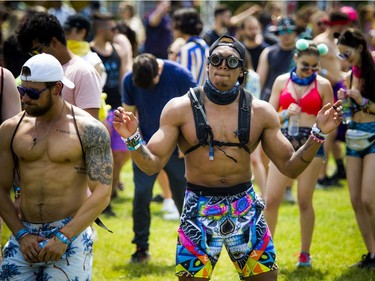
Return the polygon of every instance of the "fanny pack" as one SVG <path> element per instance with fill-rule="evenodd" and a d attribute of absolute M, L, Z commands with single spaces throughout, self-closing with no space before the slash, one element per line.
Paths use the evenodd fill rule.
<path fill-rule="evenodd" d="M 375 141 L 375 134 L 363 131 L 362 130 L 348 129 L 346 132 L 346 143 L 349 148 L 357 151 L 361 151 L 366 149 L 372 145 Z"/>

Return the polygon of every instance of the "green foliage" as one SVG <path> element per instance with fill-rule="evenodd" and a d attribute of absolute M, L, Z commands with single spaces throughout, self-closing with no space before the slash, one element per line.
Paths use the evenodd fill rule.
<path fill-rule="evenodd" d="M 296 264 L 300 247 L 299 213 L 297 205 L 283 204 L 280 209 L 275 242 L 278 256 L 279 272 L 278 280 L 285 281 L 353 281 L 375 281 L 375 271 L 370 271 L 351 269 L 350 265 L 356 263 L 366 251 L 363 241 L 360 235 L 350 203 L 348 189 L 344 181 L 344 188 L 334 188 L 326 190 L 316 190 L 314 194 L 314 204 L 316 216 L 315 227 L 311 252 L 313 265 L 313 269 L 296 269 Z M 166 221 L 162 219 L 161 204 L 151 203 L 152 220 L 150 240 L 150 251 L 152 258 L 148 264 L 134 265 L 128 262 L 131 255 L 135 250 L 135 245 L 130 243 L 133 237 L 131 216 L 133 189 L 131 166 L 128 162 L 123 170 L 121 177 L 125 185 L 125 191 L 119 191 L 119 197 L 113 201 L 113 207 L 118 217 L 112 218 L 101 216 L 104 223 L 112 230 L 113 234 L 95 226 L 97 238 L 94 244 L 94 258 L 93 281 L 119 280 L 134 281 L 176 281 L 174 274 L 176 231 L 178 227 L 178 221 Z M 227 281 L 240 280 L 224 248 L 222 254 L 213 275 L 212 281 Z M 5 227 L 2 239 L 3 245 L 10 233 Z M 161 192 L 157 184 L 154 189 L 154 194 Z M 294 195 L 297 189 L 293 188 Z"/>

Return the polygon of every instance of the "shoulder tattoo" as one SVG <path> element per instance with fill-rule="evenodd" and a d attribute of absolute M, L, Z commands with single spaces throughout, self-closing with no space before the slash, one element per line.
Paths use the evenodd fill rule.
<path fill-rule="evenodd" d="M 96 125 L 95 123 L 91 123 L 84 126 L 82 132 L 82 141 L 85 148 L 85 157 L 87 173 L 90 180 L 95 181 L 99 181 L 100 183 L 112 185 L 113 163 L 112 154 L 110 144 L 110 139 L 108 133 L 104 127 Z"/>

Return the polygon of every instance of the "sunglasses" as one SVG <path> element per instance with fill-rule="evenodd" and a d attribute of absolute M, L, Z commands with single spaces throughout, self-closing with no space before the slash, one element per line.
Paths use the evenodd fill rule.
<path fill-rule="evenodd" d="M 319 67 L 317 66 L 304 65 L 300 67 L 300 70 L 304 72 L 305 72 L 312 70 L 310 71 L 315 72 L 319 71 Z"/>
<path fill-rule="evenodd" d="M 346 60 L 350 59 L 351 55 L 352 57 L 353 51 L 348 51 L 343 53 L 338 53 L 337 56 L 340 60 Z"/>
<path fill-rule="evenodd" d="M 237 57 L 232 55 L 225 58 L 222 56 L 218 54 L 213 54 L 209 57 L 208 58 L 208 63 L 212 64 L 213 66 L 217 66 L 221 65 L 223 60 L 225 60 L 226 64 L 227 67 L 231 69 L 235 69 L 243 66 L 243 60 Z"/>
<path fill-rule="evenodd" d="M 279 29 L 277 32 L 278 35 L 293 34 L 291 33 L 295 32 L 295 30 L 291 28 L 282 28 L 284 29 Z"/>
<path fill-rule="evenodd" d="M 25 88 L 21 86 L 17 86 L 17 88 L 21 96 L 24 97 L 26 94 L 30 99 L 37 100 L 40 98 L 40 94 L 46 90 L 50 87 L 47 87 L 39 91 L 36 90 L 31 88 Z"/>
<path fill-rule="evenodd" d="M 326 22 L 320 21 L 318 23 L 317 21 L 317 26 L 322 27 L 322 26 L 326 26 L 328 24 Z"/>
<path fill-rule="evenodd" d="M 39 45 L 39 46 L 32 49 L 28 52 L 30 56 L 34 56 L 42 53 L 42 50 L 45 46 L 44 42 L 43 44 Z"/>

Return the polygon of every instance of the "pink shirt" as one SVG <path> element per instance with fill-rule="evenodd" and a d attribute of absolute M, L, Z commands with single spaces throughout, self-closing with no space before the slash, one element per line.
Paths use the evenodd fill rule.
<path fill-rule="evenodd" d="M 99 109 L 101 105 L 101 96 L 102 90 L 101 83 L 101 79 L 98 73 L 94 67 L 78 56 L 74 55 L 72 59 L 67 63 L 62 66 L 64 71 L 64 75 L 75 84 L 75 88 L 71 89 L 64 87 L 62 91 L 62 97 L 68 102 L 82 109 L 86 109 L 95 108 Z"/>

